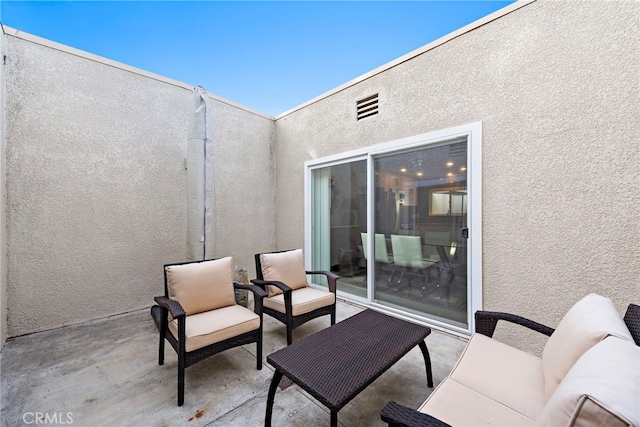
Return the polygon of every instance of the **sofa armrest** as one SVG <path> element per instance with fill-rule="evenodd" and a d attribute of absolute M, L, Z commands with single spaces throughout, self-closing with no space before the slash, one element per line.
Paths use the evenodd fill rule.
<path fill-rule="evenodd" d="M 624 321 L 630 332 L 636 344 L 636 345 L 640 346 L 640 306 L 635 304 L 629 304 L 626 312 L 624 317 Z"/>
<path fill-rule="evenodd" d="M 554 331 L 554 329 L 523 317 L 512 314 L 499 312 L 477 311 L 475 314 L 475 326 L 476 332 L 487 336 L 492 337 L 495 331 L 496 326 L 499 320 L 502 320 L 519 325 L 543 334 L 549 337 Z"/>
<path fill-rule="evenodd" d="M 381 412 L 381 417 L 382 421 L 393 427 L 450 427 L 450 425 L 441 421 L 436 418 L 408 407 L 399 404 L 394 401 L 390 401 L 383 409 Z"/>

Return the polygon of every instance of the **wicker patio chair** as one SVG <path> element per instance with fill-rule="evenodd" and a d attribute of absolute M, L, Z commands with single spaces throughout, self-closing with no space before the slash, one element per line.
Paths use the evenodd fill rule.
<path fill-rule="evenodd" d="M 292 344 L 292 331 L 297 327 L 319 316 L 330 315 L 331 325 L 335 324 L 336 314 L 336 283 L 339 277 L 334 273 L 326 271 L 305 271 L 302 249 L 256 254 L 255 258 L 257 279 L 250 280 L 256 285 L 267 291 L 268 295 L 264 300 L 264 313 L 273 317 L 286 325 L 287 345 Z M 328 283 L 328 291 L 309 286 L 306 275 L 324 275 Z"/>
<path fill-rule="evenodd" d="M 186 368 L 215 354 L 234 347 L 255 342 L 257 347 L 257 370 L 262 369 L 262 302 L 267 293 L 257 286 L 234 283 L 232 279 L 232 257 L 217 259 L 164 265 L 164 296 L 155 297 L 156 304 L 151 309 L 151 314 L 159 330 L 159 365 L 163 365 L 165 339 L 171 344 L 178 356 L 178 407 L 184 404 L 184 373 Z M 236 303 L 234 289 L 244 289 L 254 292 L 254 311 L 252 311 Z"/>

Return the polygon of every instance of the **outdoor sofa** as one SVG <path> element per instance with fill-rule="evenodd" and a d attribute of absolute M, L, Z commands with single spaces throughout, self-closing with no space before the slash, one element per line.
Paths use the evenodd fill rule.
<path fill-rule="evenodd" d="M 417 410 L 390 401 L 381 412 L 382 420 L 392 426 L 640 426 L 640 305 L 630 304 L 623 320 L 610 299 L 591 293 L 575 304 L 565 315 L 555 330 L 524 318 L 510 314 L 480 311 L 476 313 L 476 330 L 450 374 L 438 386 Z M 513 322 L 548 336 L 541 358 L 492 339 L 498 320 Z"/>

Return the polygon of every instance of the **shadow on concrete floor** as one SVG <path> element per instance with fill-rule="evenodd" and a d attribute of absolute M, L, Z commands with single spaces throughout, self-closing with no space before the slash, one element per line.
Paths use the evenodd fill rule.
<path fill-rule="evenodd" d="M 267 393 L 274 369 L 266 362 L 266 356 L 286 345 L 285 326 L 268 316 L 264 316 L 263 370 L 255 370 L 255 344 L 235 348 L 211 357 L 187 369 L 185 377 L 185 402 L 183 407 L 177 407 L 177 357 L 170 345 L 166 345 L 164 366 L 157 365 L 158 332 L 147 309 L 109 318 L 10 339 L 0 354 L 1 426 L 35 425 L 38 412 L 48 424 L 86 426 L 264 426 Z M 345 426 L 381 426 L 380 411 L 390 399 L 416 408 L 432 391 L 427 385 L 422 354 L 416 347 L 344 407 L 338 414 L 339 424 Z M 329 425 L 329 411 L 297 386 L 293 385 L 275 393 L 273 426 L 312 426 Z M 465 340 L 434 331 L 426 339 L 433 365 L 434 382 L 436 386 L 450 371 L 466 344 Z M 313 320 L 294 330 L 294 342 L 329 326 L 329 316 Z M 337 321 L 361 311 L 362 307 L 339 300 L 337 310 Z"/>

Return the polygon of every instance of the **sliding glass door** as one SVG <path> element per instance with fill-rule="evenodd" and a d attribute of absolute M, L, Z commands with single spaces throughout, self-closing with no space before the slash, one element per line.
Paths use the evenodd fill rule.
<path fill-rule="evenodd" d="M 480 161 L 478 153 L 472 162 L 473 155 L 480 150 L 478 134 L 468 131 L 433 139 L 426 135 L 369 148 L 307 163 L 307 196 L 306 223 L 307 256 L 313 269 L 331 270 L 339 275 L 338 290 L 341 296 L 411 317 L 423 318 L 458 331 L 472 331 L 472 313 L 481 307 L 481 248 Z"/>
<path fill-rule="evenodd" d="M 313 244 L 312 257 L 314 268 L 333 271 L 340 276 L 339 287 L 341 291 L 361 298 L 367 298 L 366 264 L 363 258 L 362 236 L 367 230 L 367 199 L 366 195 L 367 173 L 366 160 L 358 160 L 315 169 L 312 172 L 312 238 Z"/>
<path fill-rule="evenodd" d="M 467 207 L 467 140 L 456 140 L 436 147 L 422 147 L 397 153 L 375 156 L 373 162 L 374 189 L 373 194 L 374 238 L 375 252 L 390 254 L 387 258 L 376 256 L 375 262 L 372 300 L 378 303 L 419 315 L 424 315 L 463 328 L 467 327 Z"/>

